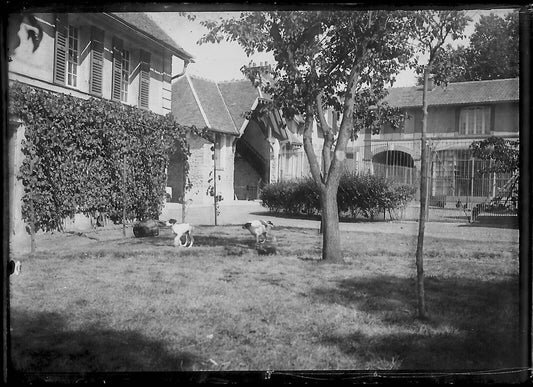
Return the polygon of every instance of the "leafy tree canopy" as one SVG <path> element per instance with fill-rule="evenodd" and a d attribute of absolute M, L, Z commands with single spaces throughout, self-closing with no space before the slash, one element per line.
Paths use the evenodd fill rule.
<path fill-rule="evenodd" d="M 245 12 L 235 19 L 201 22 L 210 30 L 199 43 L 218 42 L 224 40 L 238 42 L 248 55 L 258 52 L 268 51 L 273 53 L 276 64 L 270 75 L 276 80 L 263 90 L 270 95 L 276 107 L 281 109 L 286 117 L 290 118 L 297 114 L 304 116 L 310 112 L 319 119 L 319 109 L 330 108 L 341 113 L 345 110 L 344 97 L 352 92 L 347 85 L 351 74 L 358 74 L 354 92 L 357 107 L 352 128 L 354 134 L 379 116 L 375 111 L 366 115 L 369 107 L 375 106 L 385 95 L 385 88 L 394 82 L 396 74 L 405 67 L 411 55 L 411 49 L 407 42 L 409 33 L 408 22 L 409 18 L 407 12 L 373 11 L 367 12 L 339 11 L 335 12 L 319 11 L 274 11 L 270 12 Z M 248 77 L 252 78 L 258 75 L 247 72 Z M 307 111 L 308 106 L 314 106 L 311 112 Z M 375 131 L 380 125 L 372 125 Z M 378 112 L 385 112 L 385 106 Z"/>
<path fill-rule="evenodd" d="M 481 141 L 474 141 L 470 146 L 470 148 L 473 152 L 473 156 L 480 159 L 493 161 L 489 167 L 482 171 L 490 173 L 494 172 L 499 173 L 511 173 L 519 171 L 519 141 L 515 140 L 509 140 L 499 137 L 493 136 Z"/>
<path fill-rule="evenodd" d="M 453 50 L 448 50 L 447 55 L 440 58 L 442 63 L 453 63 L 456 68 L 449 81 L 456 82 L 486 80 L 519 77 L 519 16 L 516 10 L 503 17 L 498 16 L 492 13 L 486 16 L 481 16 L 475 27 L 474 33 L 470 36 L 470 46 L 460 46 Z"/>

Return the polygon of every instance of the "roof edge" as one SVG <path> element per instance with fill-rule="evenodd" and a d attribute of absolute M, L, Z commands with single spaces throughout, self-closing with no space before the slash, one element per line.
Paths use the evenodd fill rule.
<path fill-rule="evenodd" d="M 189 62 L 194 63 L 194 56 L 182 48 L 179 49 L 155 37 L 143 30 L 138 28 L 119 17 L 114 15 L 110 12 L 104 12 L 103 14 L 108 17 L 120 23 L 125 25 L 131 29 L 143 34 L 144 36 L 157 43 L 165 48 L 169 50 L 176 56 L 183 60 L 185 60 Z"/>

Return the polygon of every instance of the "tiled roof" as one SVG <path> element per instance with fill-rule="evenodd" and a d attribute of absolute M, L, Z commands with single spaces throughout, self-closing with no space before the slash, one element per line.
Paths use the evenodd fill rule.
<path fill-rule="evenodd" d="M 200 129 L 204 128 L 206 125 L 198 105 L 195 99 L 192 91 L 189 85 L 187 78 L 184 76 L 176 80 L 172 85 L 172 93 L 171 112 L 180 124 L 185 125 L 193 125 Z"/>
<path fill-rule="evenodd" d="M 519 83 L 518 78 L 509 79 L 478 81 L 451 83 L 446 86 L 435 86 L 432 91 L 428 91 L 428 105 L 456 105 L 482 103 L 507 102 L 519 100 Z M 394 107 L 422 107 L 422 87 L 401 87 L 388 89 L 389 93 L 384 100 Z"/>
<path fill-rule="evenodd" d="M 257 89 L 251 84 L 250 80 L 246 79 L 242 80 L 219 82 L 218 86 L 233 120 L 237 129 L 240 130 L 245 120 L 243 114 L 251 109 L 255 101 L 259 96 Z"/>
<path fill-rule="evenodd" d="M 191 81 L 195 90 L 201 105 L 208 119 L 211 128 L 214 130 L 230 134 L 240 134 L 234 123 L 225 104 L 216 82 L 190 76 L 189 78 Z"/>
<path fill-rule="evenodd" d="M 172 88 L 172 113 L 180 124 L 187 125 L 195 125 L 201 129 L 209 124 L 209 128 L 214 131 L 228 134 L 239 135 L 239 129 L 235 125 L 216 82 L 186 74 L 173 83 Z M 202 109 L 207 119 L 207 124 L 202 114 Z"/>
<path fill-rule="evenodd" d="M 183 59 L 193 59 L 192 55 L 186 51 L 180 46 L 170 37 L 147 15 L 141 12 L 110 12 L 110 16 L 118 18 L 129 26 L 134 28 L 156 40 L 171 50 L 173 54 Z"/>

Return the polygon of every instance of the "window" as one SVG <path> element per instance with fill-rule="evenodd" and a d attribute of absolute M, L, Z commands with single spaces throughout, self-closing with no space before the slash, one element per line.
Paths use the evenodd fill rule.
<path fill-rule="evenodd" d="M 113 70 L 112 93 L 112 99 L 124 102 L 128 102 L 129 79 L 130 67 L 130 53 L 123 46 L 123 42 L 120 38 L 113 37 Z"/>
<path fill-rule="evenodd" d="M 491 121 L 491 111 L 490 107 L 470 107 L 461 109 L 459 119 L 459 134 L 486 134 L 490 133 Z"/>
<path fill-rule="evenodd" d="M 68 47 L 67 84 L 69 86 L 77 87 L 77 79 L 78 57 L 78 28 L 69 25 L 68 30 Z"/>
<path fill-rule="evenodd" d="M 130 60 L 129 51 L 123 49 L 122 54 L 122 65 L 121 88 L 121 98 L 120 96 L 121 101 L 126 102 L 128 101 L 128 90 L 129 82 Z"/>
<path fill-rule="evenodd" d="M 55 54 L 54 71 L 54 82 L 59 84 L 77 87 L 78 73 L 79 47 L 79 43 L 78 28 L 68 24 L 68 14 L 57 14 L 56 19 Z"/>

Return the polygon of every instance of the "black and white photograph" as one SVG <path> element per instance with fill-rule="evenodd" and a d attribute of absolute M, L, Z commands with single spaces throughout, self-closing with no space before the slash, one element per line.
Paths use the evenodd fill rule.
<path fill-rule="evenodd" d="M 530 60 L 523 49 L 531 46 L 533 15 L 532 6 L 391 7 L 315 4 L 284 6 L 151 4 L 123 3 L 101 9 L 71 6 L 21 7 L 5 15 L 4 70 L 5 85 L 4 206 L 4 382 L 16 384 L 143 381 L 232 382 L 379 382 L 405 381 L 495 383 L 531 380 L 531 247 L 528 157 L 530 96 Z"/>

